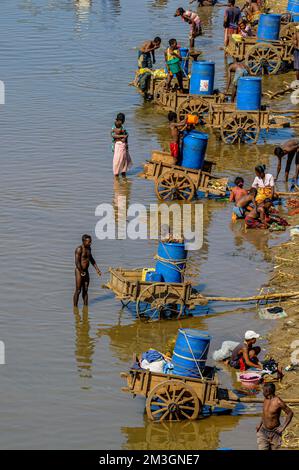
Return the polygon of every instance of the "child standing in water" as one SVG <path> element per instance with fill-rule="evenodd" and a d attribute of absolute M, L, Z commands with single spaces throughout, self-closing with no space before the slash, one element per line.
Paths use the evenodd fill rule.
<path fill-rule="evenodd" d="M 123 113 L 119 113 L 116 118 L 111 134 L 112 138 L 112 150 L 114 154 L 113 159 L 113 173 L 115 177 L 119 177 L 119 175 L 126 177 L 126 173 L 128 169 L 132 166 L 132 161 L 129 153 L 128 146 L 128 134 L 125 128 L 124 129 L 125 116 Z"/>

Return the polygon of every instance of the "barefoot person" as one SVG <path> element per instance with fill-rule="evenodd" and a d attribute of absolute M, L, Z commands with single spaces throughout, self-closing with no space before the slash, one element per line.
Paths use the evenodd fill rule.
<path fill-rule="evenodd" d="M 175 74 L 178 82 L 179 91 L 184 92 L 183 85 L 183 72 L 180 64 L 182 59 L 180 53 L 176 39 L 169 39 L 169 47 L 166 49 L 164 54 L 165 58 L 166 66 L 168 71 L 168 75 L 166 83 L 166 90 L 169 91 L 172 80 Z"/>
<path fill-rule="evenodd" d="M 224 16 L 224 20 L 223 24 L 224 30 L 224 46 L 227 47 L 229 43 L 230 38 L 232 35 L 237 33 L 238 28 L 238 24 L 241 17 L 241 12 L 240 8 L 235 6 L 235 0 L 229 0 L 228 3 L 228 7 L 225 11 Z"/>
<path fill-rule="evenodd" d="M 89 276 L 89 272 L 88 270 L 90 262 L 95 269 L 98 275 L 101 275 L 101 272 L 96 263 L 91 253 L 91 246 L 92 240 L 90 235 L 86 234 L 82 236 L 82 244 L 76 248 L 75 253 L 75 278 L 76 286 L 73 298 L 73 306 L 77 308 L 79 299 L 80 293 L 82 293 L 83 302 L 86 307 L 88 304 L 88 298 Z"/>
<path fill-rule="evenodd" d="M 201 20 L 198 14 L 189 10 L 185 10 L 181 7 L 176 10 L 174 17 L 181 17 L 183 21 L 184 21 L 190 24 L 190 36 L 189 34 L 190 48 L 192 49 L 194 48 L 195 40 L 198 36 L 202 35 L 202 29 Z"/>
<path fill-rule="evenodd" d="M 141 68 L 145 68 L 152 69 L 156 61 L 155 58 L 155 51 L 160 48 L 161 42 L 161 38 L 157 36 L 152 40 L 145 41 L 139 48 L 138 53 L 138 67 Z"/>
<path fill-rule="evenodd" d="M 181 136 L 182 131 L 186 129 L 187 126 L 186 121 L 183 121 L 178 123 L 177 120 L 177 115 L 175 112 L 171 111 L 168 114 L 168 118 L 171 138 L 170 145 L 170 149 L 171 155 L 174 159 L 174 163 L 177 164 L 180 154 L 180 144 Z"/>
<path fill-rule="evenodd" d="M 276 176 L 275 180 L 277 180 L 281 170 L 282 163 L 282 159 L 287 155 L 287 159 L 285 169 L 285 181 L 288 182 L 289 174 L 294 156 L 295 158 L 295 168 L 296 166 L 295 175 L 295 182 L 298 178 L 299 174 L 299 139 L 291 139 L 282 144 L 282 145 L 274 148 L 274 153 L 278 159 L 277 170 Z"/>
<path fill-rule="evenodd" d="M 251 74 L 249 68 L 244 64 L 246 63 L 237 60 L 228 66 L 228 82 L 225 93 L 228 94 L 229 89 L 232 83 L 232 86 L 231 101 L 234 102 L 236 97 L 237 92 L 238 82 L 241 77 L 245 77 Z"/>
<path fill-rule="evenodd" d="M 116 118 L 114 125 L 111 132 L 112 140 L 113 162 L 113 173 L 115 178 L 119 178 L 120 173 L 125 179 L 127 170 L 132 166 L 132 162 L 129 151 L 128 144 L 128 134 L 125 128 L 124 129 L 125 116 L 123 113 L 119 113 Z"/>
<path fill-rule="evenodd" d="M 260 369 L 264 369 L 262 365 L 258 359 L 258 355 L 262 349 L 257 346 L 253 346 L 256 342 L 256 340 L 261 336 L 255 332 L 251 330 L 247 330 L 244 337 L 244 342 L 239 344 L 232 352 L 232 354 L 230 362 L 230 366 L 236 369 L 243 371 L 251 367 Z"/>
<path fill-rule="evenodd" d="M 256 429 L 257 433 L 257 442 L 259 450 L 277 450 L 281 447 L 282 441 L 282 434 L 290 423 L 293 417 L 293 412 L 282 399 L 275 395 L 275 386 L 272 382 L 264 384 L 263 389 L 264 401 L 262 419 Z M 286 416 L 283 424 L 281 426 L 280 420 L 281 412 L 285 412 Z"/>

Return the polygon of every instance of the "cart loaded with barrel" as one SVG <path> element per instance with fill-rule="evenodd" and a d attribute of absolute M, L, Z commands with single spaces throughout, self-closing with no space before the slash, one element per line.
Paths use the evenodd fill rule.
<path fill-rule="evenodd" d="M 128 384 L 121 390 L 134 396 L 139 395 L 146 399 L 145 409 L 149 420 L 160 422 L 165 421 L 196 420 L 204 415 L 231 410 L 243 403 L 262 403 L 264 399 L 248 396 L 236 391 L 221 387 L 215 368 L 206 365 L 211 337 L 207 332 L 194 329 L 184 329 L 180 328 L 178 333 L 172 357 L 169 361 L 150 351 L 144 356 L 146 361 L 141 359 L 137 361 L 135 356 L 134 365 L 130 370 L 121 374 Z M 257 382 L 274 379 L 266 373 L 262 375 L 256 372 Z M 299 405 L 299 399 L 284 400 L 290 404 Z M 161 373 L 157 371 L 160 367 Z"/>
<path fill-rule="evenodd" d="M 274 75 L 288 68 L 293 62 L 294 49 L 293 36 L 295 30 L 294 26 L 291 22 L 281 27 L 282 15 L 276 14 L 261 14 L 259 20 L 256 37 L 242 37 L 238 35 L 232 35 L 228 45 L 225 50 L 226 54 L 240 61 L 244 60 L 252 75 Z"/>

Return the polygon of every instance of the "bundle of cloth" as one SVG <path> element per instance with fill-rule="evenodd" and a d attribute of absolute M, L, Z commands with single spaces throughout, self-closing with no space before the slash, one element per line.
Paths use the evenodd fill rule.
<path fill-rule="evenodd" d="M 162 373 L 166 374 L 171 372 L 173 368 L 170 357 L 161 353 L 158 350 L 150 349 L 142 354 L 141 359 L 136 361 L 133 365 L 132 369 L 141 369 L 150 370 L 151 372 Z"/>

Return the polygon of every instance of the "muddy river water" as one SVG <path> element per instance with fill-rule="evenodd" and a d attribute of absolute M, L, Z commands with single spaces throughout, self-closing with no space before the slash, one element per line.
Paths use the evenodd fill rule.
<path fill-rule="evenodd" d="M 0 366 L 0 384 L 1 448 L 163 449 L 251 449 L 256 447 L 255 430 L 258 409 L 247 407 L 228 416 L 214 416 L 197 422 L 155 426 L 143 415 L 144 401 L 122 393 L 119 373 L 127 369 L 133 353 L 151 347 L 164 350 L 166 343 L 175 336 L 179 326 L 206 329 L 213 335 L 211 351 L 225 339 L 240 340 L 245 329 L 254 329 L 264 334 L 271 325 L 258 319 L 255 307 L 248 305 L 237 311 L 233 305 L 218 305 L 209 316 L 170 322 L 143 324 L 134 319 L 101 285 L 106 279 L 109 266 L 152 266 L 157 247 L 157 241 L 97 240 L 94 236 L 93 253 L 104 273 L 102 281 L 91 271 L 90 306 L 88 315 L 75 315 L 72 310 L 73 274 L 73 255 L 83 233 L 89 232 L 93 235 L 96 222 L 95 209 L 100 202 L 113 203 L 118 194 L 126 195 L 131 202 L 155 203 L 154 184 L 136 178 L 152 149 L 164 146 L 168 136 L 165 115 L 155 112 L 151 104 L 145 104 L 135 89 L 129 86 L 136 64 L 136 46 L 146 39 L 161 34 L 164 47 L 168 39 L 174 36 L 185 46 L 188 27 L 173 17 L 177 1 L 99 0 L 77 2 L 70 0 L 1 0 L 0 31 L 0 78 L 6 86 L 6 102 L 0 109 L 1 170 L 0 175 L 0 254 L 1 258 L 0 309 L 0 340 L 5 343 L 6 364 Z M 207 295 L 254 295 L 267 280 L 272 266 L 265 248 L 269 239 L 263 235 L 246 234 L 237 226 L 230 226 L 230 208 L 226 202 L 206 201 L 204 205 L 204 244 L 201 250 L 191 253 L 193 280 Z M 252 182 L 254 165 L 261 162 L 274 169 L 273 144 L 292 135 L 290 130 L 269 133 L 266 145 L 262 135 L 256 147 L 225 147 L 211 134 L 207 155 L 217 163 L 216 172 L 231 179 L 242 173 L 248 185 Z M 134 167 L 126 183 L 114 185 L 111 168 L 112 159 L 110 133 L 114 116 L 119 111 L 125 112 Z M 204 51 L 204 57 L 216 61 L 216 87 L 223 89 L 225 81 L 223 51 L 219 50 L 223 35 L 222 25 L 223 9 L 217 7 L 201 12 L 206 34 L 196 44 Z M 220 371 L 223 382 L 229 386 L 234 379 L 229 371 Z M 265 81 L 265 87 L 279 86 L 284 76 Z M 291 106 L 288 97 L 278 105 Z M 157 53 L 157 62 L 163 64 L 162 53 Z"/>

